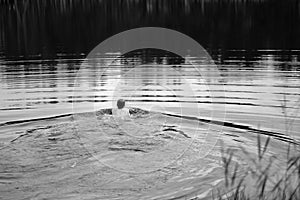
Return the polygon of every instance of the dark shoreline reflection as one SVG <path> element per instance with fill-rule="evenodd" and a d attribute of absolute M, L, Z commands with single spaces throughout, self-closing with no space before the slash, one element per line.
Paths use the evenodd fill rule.
<path fill-rule="evenodd" d="M 133 0 L 113 1 L 93 0 L 89 1 L 83 0 L 68 0 L 64 1 L 56 0 L 47 1 L 25 0 L 12 1 L 8 0 L 0 0 L 0 47 L 1 57 L 7 59 L 28 59 L 35 58 L 39 59 L 58 58 L 62 55 L 74 57 L 82 57 L 102 41 L 115 34 L 133 28 L 148 26 L 164 27 L 176 30 L 188 35 L 196 40 L 207 49 L 243 49 L 247 50 L 256 49 L 300 49 L 300 43 L 300 10 L 300 2 L 296 0 L 283 1 L 265 0 L 250 0 L 244 1 L 234 0 L 220 1 L 212 0 L 208 1 L 200 0 L 174 0 L 170 1 L 152 0 Z"/>

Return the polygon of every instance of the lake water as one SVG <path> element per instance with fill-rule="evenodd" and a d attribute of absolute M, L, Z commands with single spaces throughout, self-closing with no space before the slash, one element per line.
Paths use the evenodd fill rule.
<path fill-rule="evenodd" d="M 300 121 L 299 111 L 300 101 L 300 26 L 299 1 L 282 2 L 278 1 L 229 1 L 225 4 L 218 1 L 173 1 L 167 3 L 163 1 L 80 1 L 0 1 L 0 161 L 0 193 L 6 199 L 60 199 L 186 199 L 197 196 L 201 198 L 209 195 L 213 188 L 224 185 L 223 175 L 224 171 L 220 153 L 221 144 L 238 150 L 241 145 L 254 155 L 256 151 L 256 135 L 272 136 L 268 156 L 277 155 L 278 170 L 284 161 L 286 142 L 299 139 Z M 119 52 L 108 52 L 101 56 L 101 62 L 91 65 L 86 57 L 93 48 L 107 38 L 122 31 L 143 26 L 155 26 L 173 29 L 188 35 L 203 45 L 215 63 L 219 73 L 212 76 L 202 76 L 213 67 L 208 64 L 197 68 L 190 64 L 194 61 L 202 61 L 203 57 L 179 57 L 172 53 L 150 49 L 135 51 L 121 56 Z M 124 98 L 135 119 L 119 123 L 108 111 L 99 109 L 114 108 L 118 98 Z M 248 160 L 238 151 L 234 162 L 246 167 Z M 135 110 L 142 109 L 141 114 Z"/>
<path fill-rule="evenodd" d="M 253 53 L 253 60 L 244 60 L 244 50 L 228 50 L 219 54 L 216 62 L 220 74 L 216 77 L 205 77 L 194 73 L 195 69 L 188 61 L 202 58 L 189 58 L 181 59 L 155 52 L 158 50 L 141 50 L 123 57 L 115 53 L 109 53 L 96 65 L 89 65 L 85 59 L 70 59 L 1 61 L 1 146 L 2 174 L 1 183 L 3 187 L 2 194 L 6 197 L 15 199 L 25 195 L 31 198 L 46 197 L 52 199 L 72 197 L 107 199 L 120 198 L 133 199 L 146 199 L 153 198 L 168 199 L 174 197 L 204 197 L 216 187 L 221 187 L 223 172 L 220 154 L 220 140 L 228 147 L 237 148 L 241 145 L 252 153 L 256 148 L 256 133 L 273 136 L 269 151 L 270 155 L 284 155 L 284 148 L 277 149 L 279 144 L 292 138 L 299 139 L 300 120 L 299 115 L 300 74 L 297 56 L 300 51 L 258 50 Z M 70 118 L 72 113 L 95 112 L 102 109 L 115 107 L 115 103 L 118 98 L 126 99 L 128 107 L 148 110 L 155 113 L 145 118 L 138 118 L 128 123 L 116 125 L 113 118 L 101 117 L 91 114 Z M 235 161 L 243 166 L 246 161 L 238 157 Z M 58 183 L 66 185 L 55 190 Z M 207 71 L 211 66 L 201 66 Z M 75 194 L 80 191 L 80 196 Z"/>
<path fill-rule="evenodd" d="M 172 112 L 178 114 L 195 116 L 203 118 L 230 122 L 273 131 L 280 133 L 286 133 L 286 127 L 293 136 L 298 136 L 299 120 L 298 112 L 299 108 L 300 91 L 298 51 L 262 50 L 255 50 L 253 60 L 245 60 L 243 50 L 229 50 L 225 53 L 230 55 L 223 59 L 221 53 L 216 63 L 220 74 L 217 82 L 210 78 L 202 77 L 198 74 L 190 74 L 196 68 L 184 61 L 180 64 L 175 64 L 167 57 L 143 53 L 138 57 L 119 58 L 116 54 L 110 53 L 103 59 L 105 63 L 101 63 L 96 66 L 85 65 L 85 59 L 30 60 L 8 61 L 1 61 L 1 109 L 0 118 L 1 124 L 5 122 L 49 117 L 77 112 L 91 111 L 103 108 L 113 107 L 117 97 L 126 99 L 129 107 L 138 107 L 163 112 Z M 11 136 L 6 133 L 2 133 L 2 137 Z M 192 91 L 187 91 L 186 84 L 190 87 Z M 286 56 L 291 60 L 282 60 Z M 210 66 L 202 67 L 208 70 Z M 195 106 L 198 112 L 193 112 Z M 185 58 L 191 60 L 196 58 Z"/>

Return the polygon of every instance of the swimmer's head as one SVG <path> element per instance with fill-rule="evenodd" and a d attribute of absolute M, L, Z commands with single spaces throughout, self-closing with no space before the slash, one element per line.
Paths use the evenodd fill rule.
<path fill-rule="evenodd" d="M 125 100 L 121 99 L 120 99 L 117 101 L 117 105 L 118 109 L 121 109 L 125 107 Z"/>

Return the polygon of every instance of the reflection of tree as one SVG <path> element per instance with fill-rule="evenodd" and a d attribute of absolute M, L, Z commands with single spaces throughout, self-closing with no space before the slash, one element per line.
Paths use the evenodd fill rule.
<path fill-rule="evenodd" d="M 261 1 L 251 0 L 247 1 L 231 0 L 224 2 L 217 0 L 180 0 L 172 1 L 150 0 L 139 1 L 125 0 L 120 1 L 78 0 L 54 0 L 48 1 L 18 0 L 12 1 L 0 0 L 0 43 L 6 55 L 39 55 L 43 58 L 55 57 L 57 52 L 74 53 L 78 55 L 89 52 L 92 48 L 105 39 L 122 31 L 137 27 L 150 26 L 159 26 L 174 29 L 189 35 L 198 41 L 205 47 L 212 49 L 225 49 L 239 48 L 246 49 L 261 48 L 265 49 L 276 48 L 300 48 L 300 26 L 299 9 L 297 5 L 297 0 L 285 1 L 277 1 L 267 0 Z"/>
<path fill-rule="evenodd" d="M 162 50 L 156 49 L 141 49 L 135 51 L 129 52 L 124 55 L 120 58 L 122 66 L 124 66 L 120 68 L 120 74 L 126 85 L 135 85 L 137 84 L 142 86 L 153 85 L 174 85 L 174 83 L 181 85 L 181 77 L 178 71 L 182 70 L 180 64 L 184 63 L 184 59 L 180 56 L 170 52 Z M 172 65 L 177 63 L 176 67 Z"/>
<path fill-rule="evenodd" d="M 148 48 L 150 49 L 141 49 L 129 52 L 122 56 L 121 63 L 126 65 L 130 65 L 134 66 L 140 64 L 149 64 L 153 63 L 158 64 L 166 64 L 170 65 L 183 64 L 185 60 L 180 56 L 174 53 L 163 50 L 157 49 L 152 49 Z"/>

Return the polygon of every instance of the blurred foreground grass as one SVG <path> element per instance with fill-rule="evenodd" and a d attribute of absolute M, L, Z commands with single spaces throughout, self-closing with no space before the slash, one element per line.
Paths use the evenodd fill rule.
<path fill-rule="evenodd" d="M 240 166 L 232 162 L 235 153 L 233 149 L 222 150 L 222 159 L 224 166 L 224 170 L 225 188 L 222 190 L 218 190 L 214 196 L 213 194 L 213 199 L 224 200 L 248 200 L 252 199 L 267 200 L 296 200 L 300 199 L 300 153 L 298 144 L 287 144 L 288 146 L 286 154 L 285 164 L 279 166 L 274 162 L 278 159 L 276 155 L 266 156 L 270 140 L 269 136 L 263 143 L 260 135 L 258 133 L 257 138 L 257 153 L 255 157 L 243 147 L 241 147 L 242 153 L 250 162 L 250 164 L 247 169 L 240 173 Z M 278 148 L 282 148 L 280 145 Z"/>
<path fill-rule="evenodd" d="M 233 160 L 236 150 L 231 148 L 221 148 L 222 158 L 224 169 L 225 188 L 219 189 L 212 196 L 213 199 L 224 200 L 257 200 L 255 199 L 264 200 L 300 200 L 300 146 L 298 142 L 290 143 L 283 143 L 275 148 L 283 149 L 287 145 L 287 150 L 285 151 L 284 160 L 278 166 L 278 155 L 271 154 L 267 155 L 271 137 L 264 138 L 259 134 L 257 134 L 257 153 L 249 152 L 243 147 L 241 147 L 242 156 L 250 162 L 246 170 L 242 169 L 237 163 L 234 164 Z M 289 131 L 293 121 L 293 118 L 297 116 L 294 114 L 288 117 L 287 106 L 287 102 L 284 95 L 282 102 L 282 110 L 285 120 L 285 129 L 286 135 L 289 135 Z M 291 121 L 287 120 L 291 117 Z M 298 104 L 300 100 L 296 102 Z"/>

